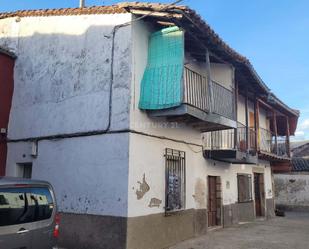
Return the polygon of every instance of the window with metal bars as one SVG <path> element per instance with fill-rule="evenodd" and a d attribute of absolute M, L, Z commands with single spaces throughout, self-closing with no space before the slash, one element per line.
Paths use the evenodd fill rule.
<path fill-rule="evenodd" d="M 252 178 L 251 174 L 237 174 L 238 192 L 238 202 L 248 202 L 252 201 Z"/>
<path fill-rule="evenodd" d="M 180 210 L 185 208 L 185 186 L 186 182 L 185 180 L 186 176 L 185 165 L 185 152 L 172 149 L 166 147 L 165 153 L 166 175 L 166 201 L 165 208 L 166 212 Z"/>

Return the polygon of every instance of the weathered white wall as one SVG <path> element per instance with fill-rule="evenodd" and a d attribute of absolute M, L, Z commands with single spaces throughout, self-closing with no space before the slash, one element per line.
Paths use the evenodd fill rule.
<path fill-rule="evenodd" d="M 210 75 L 212 80 L 216 82 L 230 90 L 234 89 L 234 70 L 232 66 L 227 64 L 217 63 L 211 63 L 210 66 Z M 194 71 L 206 77 L 206 64 L 203 62 L 199 62 L 194 59 L 189 53 L 185 53 L 185 66 Z"/>
<path fill-rule="evenodd" d="M 119 14 L 115 15 L 102 15 L 31 17 L 22 18 L 18 21 L 14 18 L 0 20 L 0 45 L 10 48 L 17 56 L 15 67 L 14 81 L 15 86 L 8 135 L 12 139 L 16 139 L 104 130 L 108 126 L 109 100 L 109 89 L 111 82 L 111 61 L 112 31 L 114 26 L 131 20 L 131 14 Z M 32 178 L 49 180 L 54 187 L 60 211 L 78 213 L 123 216 L 127 216 L 127 203 L 129 134 L 121 134 L 89 136 L 54 140 L 38 140 L 38 158 L 30 157 L 32 144 L 24 142 L 9 143 L 6 175 L 16 176 L 20 173 L 18 163 L 33 162 Z M 111 130 L 125 129 L 129 128 L 129 117 L 131 74 L 131 26 L 118 29 L 115 36 L 112 107 Z"/>
<path fill-rule="evenodd" d="M 29 162 L 33 162 L 32 179 L 48 180 L 54 187 L 59 210 L 64 212 L 103 215 L 126 216 L 127 212 L 128 162 L 129 164 L 129 134 L 111 134 L 56 140 L 43 140 L 38 143 L 38 158 L 33 158 L 29 155 L 31 152 L 31 143 L 9 143 L 8 156 L 6 174 L 10 176 L 16 176 L 18 173 L 18 167 L 17 163 Z"/>
<path fill-rule="evenodd" d="M 152 29 L 142 22 L 135 22 L 132 27 L 133 43 L 133 59 L 132 63 L 133 67 L 131 95 L 132 93 L 130 112 L 130 127 L 135 130 L 165 138 L 174 139 L 196 144 L 196 145 L 190 145 L 180 142 L 135 134 L 130 134 L 129 184 L 128 191 L 128 216 L 131 217 L 164 212 L 165 200 L 165 160 L 164 155 L 166 147 L 186 152 L 186 209 L 194 208 L 199 209 L 206 208 L 207 204 L 207 175 L 221 176 L 223 195 L 223 204 L 225 205 L 237 202 L 237 173 L 244 173 L 253 174 L 253 165 L 233 165 L 226 163 L 215 161 L 205 159 L 202 154 L 202 147 L 198 145 L 202 145 L 201 132 L 181 123 L 171 124 L 163 118 L 150 118 L 146 112 L 139 110 L 138 106 L 140 90 L 140 84 L 147 61 L 148 39 Z M 145 181 L 149 188 L 141 199 L 139 200 L 136 192 L 140 189 L 145 174 Z M 271 172 L 265 169 L 265 164 L 261 162 L 261 166 L 254 166 L 265 172 L 265 185 L 269 184 L 267 179 L 272 179 L 267 175 Z M 159 207 L 149 207 L 152 198 L 155 198 L 160 203 Z M 228 73 L 223 75 L 224 78 L 221 82 L 230 82 L 231 75 Z M 218 73 L 223 68 L 219 67 L 216 69 Z M 202 70 L 195 67 L 195 70 Z"/>
<path fill-rule="evenodd" d="M 208 193 L 207 180 L 207 176 L 221 176 L 223 205 L 227 205 L 237 203 L 238 199 L 237 178 L 238 173 L 252 174 L 252 195 L 254 199 L 254 193 L 253 172 L 264 173 L 264 182 L 265 196 L 268 200 L 273 197 L 272 190 L 271 170 L 268 162 L 262 162 L 258 165 L 238 164 L 231 164 L 205 159 L 202 154 L 202 148 L 197 146 L 188 145 L 181 143 L 135 134 L 130 134 L 129 184 L 128 201 L 128 216 L 131 217 L 164 212 L 165 202 L 165 149 L 170 148 L 186 152 L 186 209 L 203 209 L 207 208 L 207 197 Z M 145 174 L 145 181 L 149 188 L 141 199 L 138 199 L 136 192 L 140 190 L 140 183 L 143 183 L 143 177 Z M 152 197 L 162 202 L 158 207 L 150 207 Z"/>
<path fill-rule="evenodd" d="M 14 139 L 90 131 L 107 129 L 108 121 L 108 112 L 109 88 L 111 81 L 110 73 L 111 65 L 112 27 L 131 20 L 130 14 L 91 15 L 32 17 L 22 18 L 18 21 L 14 18 L 0 20 L 1 31 L 0 36 L 0 45 L 11 49 L 18 56 L 15 65 L 14 83 L 15 87 L 8 132 L 9 138 Z M 114 73 L 112 120 L 111 128 L 116 129 L 129 128 L 129 114 L 131 66 L 131 26 L 118 29 L 115 38 Z"/>
<path fill-rule="evenodd" d="M 304 207 L 308 209 L 309 207 L 309 173 L 303 174 L 274 174 L 275 186 L 275 191 L 276 193 L 275 198 L 276 204 L 281 205 L 289 206 L 292 208 L 299 208 Z"/>
<path fill-rule="evenodd" d="M 264 176 L 265 191 L 265 195 L 266 199 L 274 198 L 273 180 L 273 176 L 271 170 L 271 168 L 269 162 L 264 162 L 265 167 Z"/>
<path fill-rule="evenodd" d="M 198 61 L 187 52 L 185 52 L 185 66 L 190 69 L 194 71 L 195 72 L 199 73 L 199 74 L 204 76 L 205 78 L 206 76 L 206 63 Z"/>
<path fill-rule="evenodd" d="M 227 89 L 232 90 L 233 90 L 234 86 L 234 71 L 233 67 L 227 64 L 211 63 L 210 65 L 211 75 L 211 79 L 227 88 Z"/>
<path fill-rule="evenodd" d="M 47 141 L 43 140 L 38 142 L 38 158 L 30 158 L 31 143 L 9 143 L 7 175 L 17 175 L 17 163 L 26 162 L 33 162 L 33 177 L 48 180 L 54 185 L 60 210 L 66 212 L 124 216 L 136 216 L 164 212 L 165 170 L 164 151 L 166 147 L 186 151 L 187 182 L 186 193 L 186 208 L 207 208 L 207 175 L 222 176 L 223 204 L 229 204 L 237 202 L 237 173 L 252 173 L 252 165 L 235 165 L 203 159 L 201 147 L 178 142 L 135 134 L 114 134 Z M 24 35 L 19 36 L 15 52 L 19 56 L 16 68 L 16 90 L 14 96 L 9 136 L 15 138 L 38 136 L 70 132 L 88 131 L 105 128 L 106 124 L 107 108 L 106 104 L 110 59 L 110 34 L 112 28 L 107 24 L 116 19 L 114 23 L 124 22 L 130 18 L 126 15 L 108 16 L 99 16 L 53 17 L 21 19 L 19 33 Z M 152 118 L 138 108 L 140 84 L 147 61 L 148 37 L 152 29 L 146 26 L 143 21 L 133 22 L 133 26 L 122 29 L 116 35 L 114 77 L 115 81 L 113 99 L 112 129 L 129 127 L 134 130 L 150 134 L 202 145 L 201 132 L 181 123 L 171 123 L 162 118 Z M 141 200 L 137 200 L 136 190 L 140 187 L 144 175 L 150 189 Z M 69 29 L 75 20 L 80 22 L 80 18 L 86 21 L 79 32 Z M 150 198 L 156 198 L 163 201 L 159 207 L 149 207 Z M 0 42 L 14 44 L 10 39 L 0 38 Z M 43 24 L 51 27 L 46 34 Z M 36 61 L 35 55 L 44 50 Z M 34 48 L 30 46 L 31 42 L 39 45 Z M 31 22 L 40 20 L 39 24 Z M 47 18 L 55 18 L 54 22 Z M 124 42 L 132 37 L 132 41 Z M 35 32 L 40 27 L 41 31 Z"/>

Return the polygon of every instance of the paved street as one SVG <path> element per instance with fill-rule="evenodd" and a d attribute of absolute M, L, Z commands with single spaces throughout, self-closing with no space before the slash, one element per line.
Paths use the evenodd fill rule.
<path fill-rule="evenodd" d="M 235 227 L 217 230 L 209 232 L 207 235 L 183 242 L 169 249 L 292 249 L 305 249 L 309 248 L 309 213 L 286 213 L 286 217 L 277 217 L 268 221 L 258 221 L 254 223 L 250 223 L 239 225 Z"/>

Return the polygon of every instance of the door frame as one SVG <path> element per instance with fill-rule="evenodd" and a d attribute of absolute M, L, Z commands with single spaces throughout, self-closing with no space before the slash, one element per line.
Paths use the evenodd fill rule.
<path fill-rule="evenodd" d="M 222 226 L 222 221 L 223 217 L 222 210 L 222 188 L 221 177 L 219 176 L 211 175 L 207 175 L 207 188 L 208 188 L 206 192 L 207 194 L 207 227 L 210 228 L 216 227 L 218 226 Z M 216 217 L 215 224 L 213 225 L 210 224 L 209 213 L 210 215 L 210 178 L 215 178 L 215 184 L 216 200 L 216 204 L 217 208 L 215 212 L 216 212 Z"/>
<path fill-rule="evenodd" d="M 266 202 L 265 195 L 264 173 L 258 172 L 253 172 L 254 176 L 253 178 L 254 192 L 254 200 L 255 206 L 254 204 L 255 216 L 258 217 L 265 217 L 265 206 Z M 256 184 L 258 184 L 258 193 L 259 197 L 258 199 L 256 195 L 257 193 Z M 259 201 L 260 211 L 257 209 L 257 205 L 258 205 L 257 201 Z M 257 181 L 259 182 L 256 182 Z"/>

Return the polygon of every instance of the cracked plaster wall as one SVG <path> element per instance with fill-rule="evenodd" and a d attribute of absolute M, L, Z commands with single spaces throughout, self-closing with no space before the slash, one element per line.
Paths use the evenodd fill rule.
<path fill-rule="evenodd" d="M 16 139 L 104 130 L 108 126 L 109 97 L 112 33 L 113 26 L 132 20 L 130 14 L 109 15 L 90 15 L 11 18 L 0 20 L 0 46 L 8 48 L 17 55 L 14 78 L 15 82 L 15 88 L 9 125 L 8 138 Z M 127 216 L 128 149 L 129 143 L 127 134 L 109 134 L 65 139 L 49 140 L 42 140 L 38 142 L 38 157 L 31 157 L 33 143 L 27 142 L 8 143 L 7 175 L 17 176 L 19 171 L 18 163 L 33 162 L 32 177 L 50 181 L 55 189 L 59 210 L 65 212 L 104 215 Z M 116 32 L 114 60 L 111 130 L 125 129 L 129 128 L 129 113 L 131 74 L 131 26 L 121 28 Z"/>
<path fill-rule="evenodd" d="M 291 206 L 305 206 L 309 207 L 309 173 L 303 174 L 274 174 L 275 186 L 275 196 L 276 204 L 280 205 Z"/>

